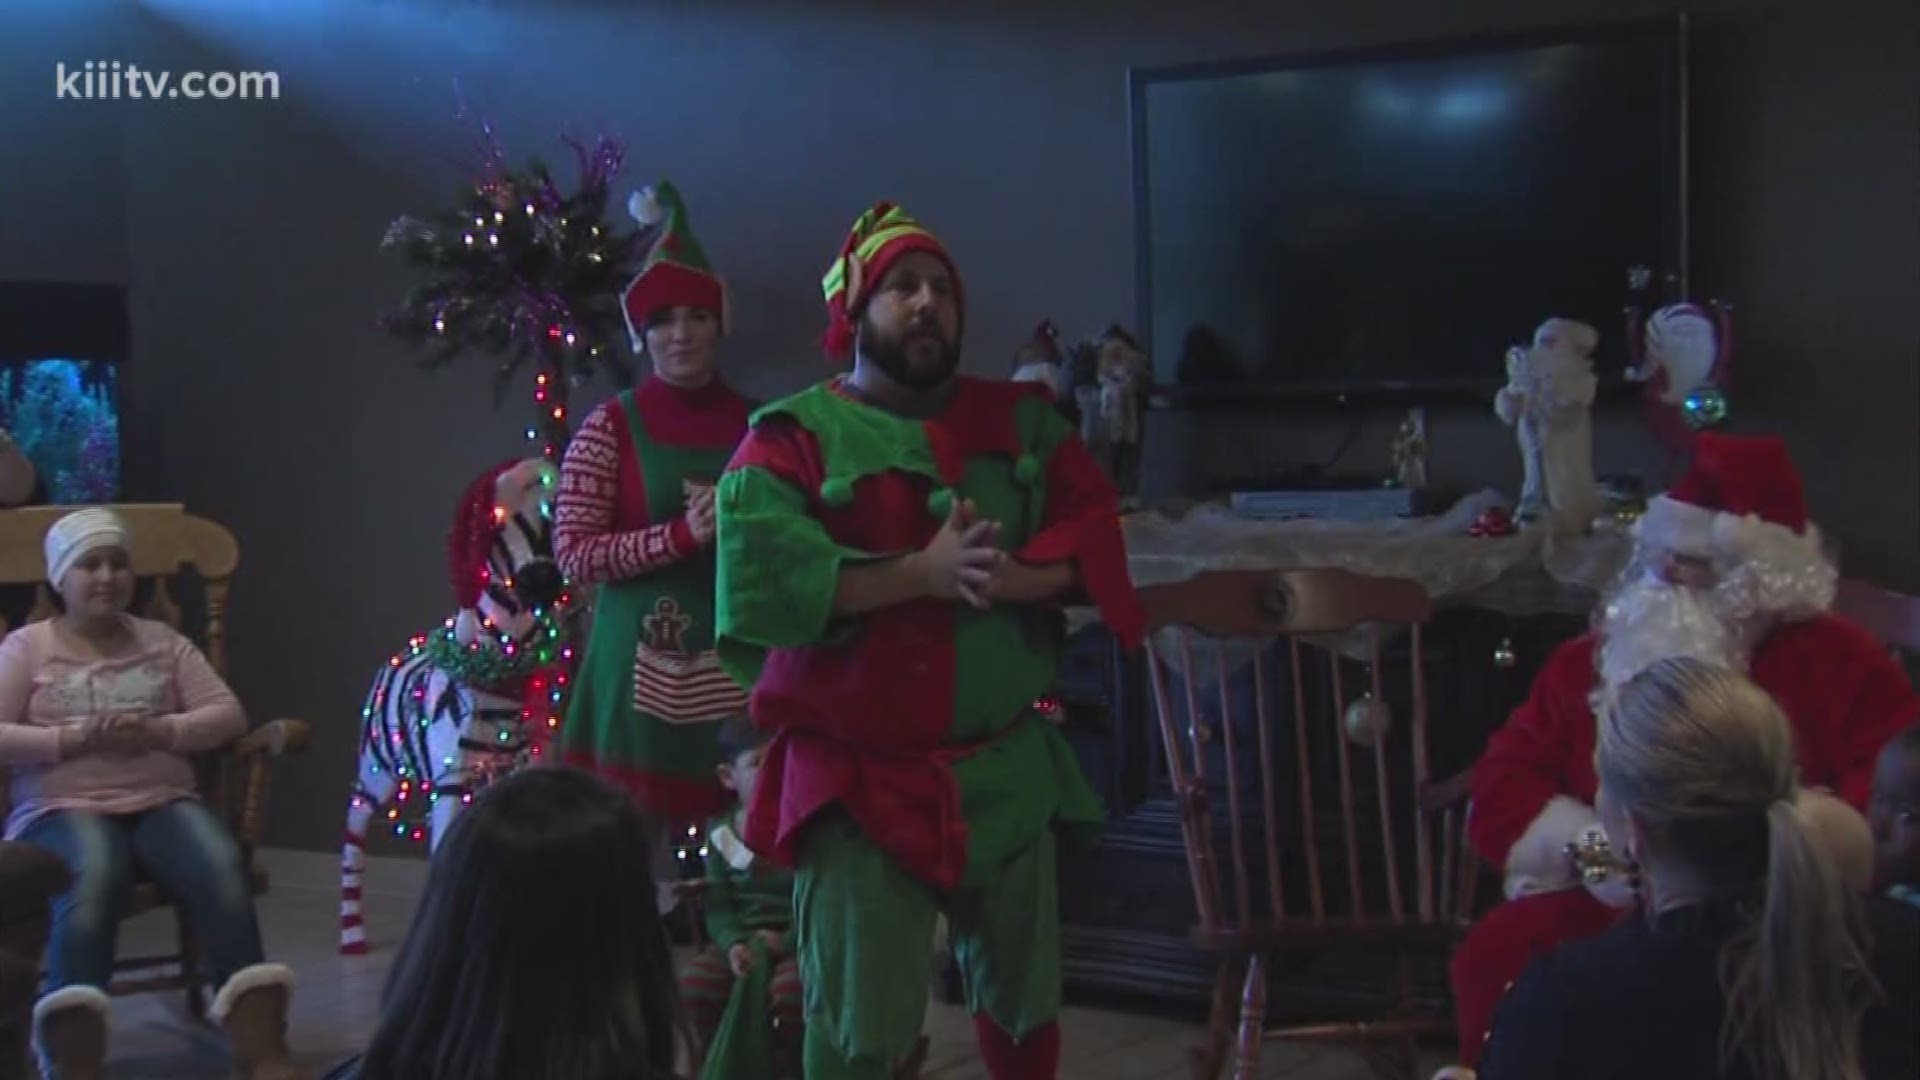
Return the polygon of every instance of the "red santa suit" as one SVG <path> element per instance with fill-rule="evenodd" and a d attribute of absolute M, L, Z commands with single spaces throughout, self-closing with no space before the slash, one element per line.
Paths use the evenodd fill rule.
<path fill-rule="evenodd" d="M 1600 933 L 1635 901 L 1629 884 L 1619 878 L 1586 887 L 1577 878 L 1565 846 L 1597 824 L 1594 705 L 1652 660 L 1678 652 L 1741 667 L 1777 700 L 1793 725 L 1804 785 L 1830 788 L 1858 810 L 1866 806 L 1875 757 L 1886 742 L 1920 713 L 1912 685 L 1884 647 L 1862 628 L 1829 612 L 1836 575 L 1806 517 L 1800 482 L 1780 439 L 1701 435 L 1692 468 L 1672 492 L 1654 501 L 1639 525 L 1635 563 L 1602 614 L 1600 630 L 1561 645 L 1539 674 L 1528 699 L 1493 737 L 1474 771 L 1468 838 L 1479 855 L 1505 871 L 1507 899 L 1475 924 L 1453 959 L 1452 975 L 1464 1065 L 1476 1062 L 1502 993 L 1536 955 L 1563 940 Z M 1662 580 L 1656 570 L 1670 556 L 1688 556 L 1711 564 L 1716 583 L 1694 590 Z"/>

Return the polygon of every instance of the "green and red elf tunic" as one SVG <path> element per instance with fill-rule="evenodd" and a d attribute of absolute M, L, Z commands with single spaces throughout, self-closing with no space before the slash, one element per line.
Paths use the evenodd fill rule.
<path fill-rule="evenodd" d="M 1127 573 L 1115 490 L 1040 387 L 961 377 L 948 408 L 930 421 L 904 419 L 853 399 L 836 379 L 762 408 L 720 483 L 718 507 L 717 645 L 721 663 L 751 694 L 755 722 L 774 732 L 745 828 L 748 846 L 792 866 L 799 832 L 820 810 L 838 802 L 869 838 L 911 874 L 939 888 L 953 888 L 1025 845 L 1048 823 L 1097 825 L 1101 810 L 1058 730 L 1038 717 L 1033 703 L 1051 689 L 1064 636 L 1059 614 L 1035 607 L 999 606 L 987 611 L 925 598 L 847 619 L 831 614 L 841 567 L 919 550 L 937 533 L 956 498 L 973 500 L 980 516 L 1001 523 L 999 541 L 1019 560 L 1036 565 L 1072 559 L 1082 587 L 1124 644 L 1137 646 L 1146 620 Z"/>

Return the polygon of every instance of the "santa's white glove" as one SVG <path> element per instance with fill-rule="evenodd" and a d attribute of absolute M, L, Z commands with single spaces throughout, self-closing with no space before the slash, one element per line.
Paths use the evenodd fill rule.
<path fill-rule="evenodd" d="M 1505 895 L 1510 899 L 1579 887 L 1582 883 L 1566 848 L 1584 833 L 1599 826 L 1599 819 L 1593 808 L 1572 798 L 1556 795 L 1542 807 L 1523 834 L 1510 848 L 1505 868 Z"/>

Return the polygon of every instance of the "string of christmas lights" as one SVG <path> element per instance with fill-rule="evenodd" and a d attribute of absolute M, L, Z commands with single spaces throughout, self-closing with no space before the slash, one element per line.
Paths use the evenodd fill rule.
<path fill-rule="evenodd" d="M 464 805 L 472 802 L 474 793 L 492 780 L 538 760 L 557 733 L 564 712 L 573 652 L 569 632 L 570 596 L 563 594 L 551 607 L 534 610 L 534 626 L 518 641 L 489 620 L 482 621 L 482 637 L 463 645 L 455 638 L 455 620 L 449 619 L 438 629 L 411 637 L 405 649 L 388 659 L 394 669 L 427 652 L 428 662 L 472 690 L 520 696 L 523 702 L 518 729 L 526 741 L 518 753 L 502 761 L 482 761 L 460 797 Z M 441 795 L 431 777 L 418 775 L 404 765 L 397 770 L 394 798 L 383 816 L 393 835 L 424 843 L 430 834 L 428 820 Z M 512 743 L 515 732 L 502 728 L 495 737 L 502 744 Z M 424 730 L 435 718 L 423 708 L 417 723 Z M 452 757 L 444 757 L 438 767 L 449 770 L 457 764 Z M 398 747 L 404 737 L 397 730 L 390 737 Z M 424 696 L 424 689 L 414 690 L 416 701 Z"/>

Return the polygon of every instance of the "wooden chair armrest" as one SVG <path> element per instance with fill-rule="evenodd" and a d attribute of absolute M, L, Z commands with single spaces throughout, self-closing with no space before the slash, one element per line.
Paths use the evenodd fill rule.
<path fill-rule="evenodd" d="M 275 759 L 303 752 L 311 740 L 311 727 L 307 722 L 295 719 L 277 719 L 262 725 L 238 740 L 234 747 L 241 773 L 241 786 L 238 805 L 231 808 L 230 824 L 248 856 L 262 842 L 264 830 L 264 808 L 271 779 L 271 764 Z"/>
<path fill-rule="evenodd" d="M 311 724 L 300 719 L 275 719 L 254 729 L 234 743 L 234 752 L 243 758 L 255 755 L 284 756 L 303 753 L 311 741 Z"/>

